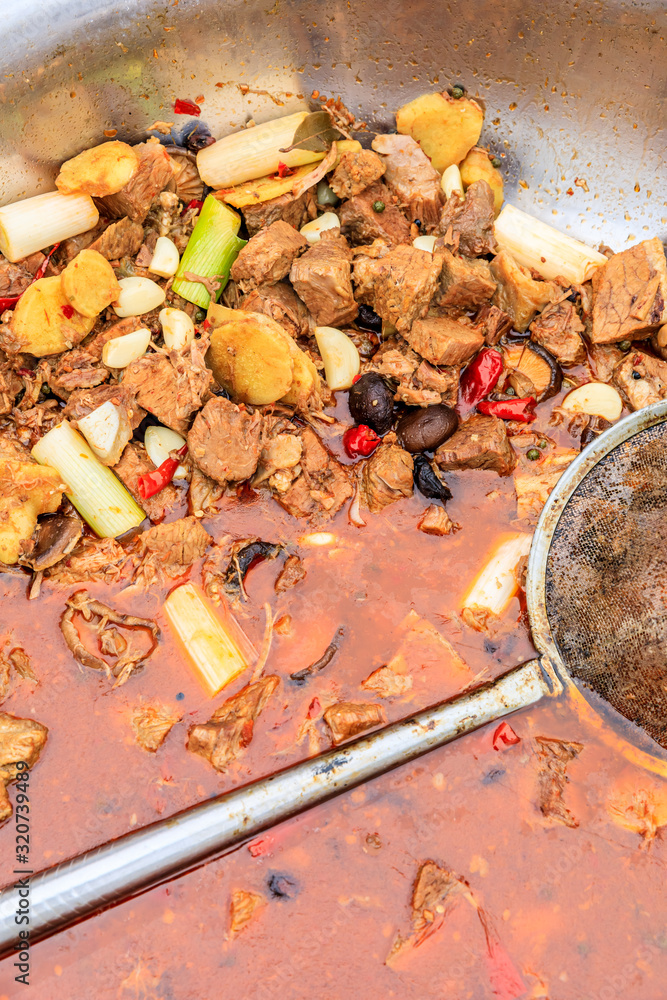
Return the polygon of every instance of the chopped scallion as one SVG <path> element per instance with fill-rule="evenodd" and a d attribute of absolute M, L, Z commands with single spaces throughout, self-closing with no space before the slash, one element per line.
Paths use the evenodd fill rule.
<path fill-rule="evenodd" d="M 210 194 L 206 199 L 182 257 L 172 288 L 175 293 L 202 308 L 208 308 L 211 301 L 217 301 L 229 278 L 229 271 L 239 252 L 247 242 L 237 236 L 241 221 L 238 214 L 214 196 Z M 205 281 L 187 279 L 189 274 Z"/>

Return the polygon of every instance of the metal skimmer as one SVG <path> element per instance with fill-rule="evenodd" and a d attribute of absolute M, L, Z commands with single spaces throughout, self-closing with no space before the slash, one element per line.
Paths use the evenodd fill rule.
<path fill-rule="evenodd" d="M 567 689 L 609 716 L 629 757 L 667 776 L 667 521 L 667 402 L 660 402 L 619 422 L 590 444 L 563 474 L 542 513 L 531 547 L 526 590 L 532 635 L 541 657 L 513 669 L 493 683 L 327 753 L 139 830 L 30 878 L 31 943 L 102 908 L 195 867 L 270 826 L 479 727 Z M 0 955 L 17 946 L 17 886 L 9 886 L 0 893 Z"/>

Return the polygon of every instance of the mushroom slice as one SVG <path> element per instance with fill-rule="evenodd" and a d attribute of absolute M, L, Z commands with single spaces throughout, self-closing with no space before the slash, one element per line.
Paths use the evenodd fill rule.
<path fill-rule="evenodd" d="M 204 185 L 197 168 L 196 155 L 187 149 L 174 145 L 170 145 L 165 147 L 174 168 L 174 174 L 175 192 L 186 205 L 192 200 L 203 200 Z"/>
<path fill-rule="evenodd" d="M 522 338 L 521 340 L 511 341 L 503 345 L 502 352 L 505 368 L 509 370 L 511 377 L 514 372 L 523 377 L 520 381 L 524 383 L 527 379 L 534 389 L 535 398 L 540 402 L 555 395 L 560 391 L 563 377 L 561 369 L 554 357 L 546 350 L 540 346 Z"/>
<path fill-rule="evenodd" d="M 29 544 L 31 548 L 18 559 L 20 563 L 31 568 L 37 573 L 53 566 L 66 556 L 70 554 L 83 533 L 83 522 L 78 518 L 60 514 L 45 515 L 39 522 Z"/>

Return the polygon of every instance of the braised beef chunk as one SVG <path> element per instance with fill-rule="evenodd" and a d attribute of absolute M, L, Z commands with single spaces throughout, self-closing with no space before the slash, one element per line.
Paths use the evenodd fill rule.
<path fill-rule="evenodd" d="M 224 488 L 204 473 L 194 464 L 191 473 L 191 478 L 188 493 L 188 513 L 194 516 L 200 516 L 204 513 L 209 513 L 215 511 L 215 505 L 224 493 Z"/>
<path fill-rule="evenodd" d="M 130 363 L 124 370 L 121 384 L 134 392 L 138 404 L 144 409 L 156 416 L 161 423 L 183 435 L 187 433 L 192 416 L 202 405 L 210 395 L 210 390 L 213 380 L 212 374 L 194 350 L 196 341 L 192 346 L 190 355 L 172 352 L 167 356 L 159 354 L 150 354 Z"/>
<path fill-rule="evenodd" d="M 519 265 L 507 251 L 503 250 L 492 261 L 490 267 L 493 278 L 499 283 L 492 302 L 509 315 L 516 330 L 523 333 L 538 312 L 559 296 L 562 290 L 552 283 L 533 279 L 527 270 Z"/>
<path fill-rule="evenodd" d="M 427 509 L 418 524 L 418 529 L 424 533 L 439 536 L 445 536 L 451 534 L 459 527 L 452 521 L 444 508 L 435 504 L 431 504 Z"/>
<path fill-rule="evenodd" d="M 614 255 L 593 273 L 593 308 L 590 338 L 593 343 L 609 343 L 646 337 L 667 321 L 667 265 L 664 249 L 660 239 L 656 237 Z"/>
<path fill-rule="evenodd" d="M 431 300 L 435 292 L 442 265 L 442 256 L 438 251 L 434 254 L 408 246 L 398 246 L 380 258 L 374 258 L 361 254 L 356 257 L 354 265 L 354 280 L 358 300 L 372 307 L 385 322 L 393 324 L 399 331 L 409 330 L 415 320 L 426 315 Z"/>
<path fill-rule="evenodd" d="M 308 241 L 293 227 L 282 220 L 278 220 L 252 237 L 242 249 L 232 266 L 230 274 L 242 291 L 247 292 L 263 284 L 278 282 L 288 274 L 293 263 L 300 253 L 308 247 Z"/>
<path fill-rule="evenodd" d="M 157 525 L 146 531 L 136 539 L 135 550 L 140 562 L 134 579 L 145 585 L 150 585 L 155 581 L 177 579 L 185 575 L 192 564 L 198 559 L 202 557 L 212 540 L 197 518 L 185 517 L 169 523 Z"/>
<path fill-rule="evenodd" d="M 494 232 L 494 223 L 495 213 L 493 192 L 486 181 L 478 180 L 471 184 L 463 197 L 455 190 L 449 198 L 441 214 L 437 230 L 456 249 L 466 256 L 473 257 L 493 253 L 497 250 Z"/>
<path fill-rule="evenodd" d="M 44 725 L 32 719 L 23 719 L 7 713 L 0 713 L 0 824 L 4 822 L 11 816 L 13 811 L 8 792 L 8 787 L 10 783 L 20 780 L 23 769 L 16 766 L 20 762 L 24 762 L 30 770 L 37 762 L 47 740 L 48 730 Z"/>
<path fill-rule="evenodd" d="M 143 223 L 149 212 L 153 200 L 166 188 L 173 176 L 173 170 L 169 156 L 164 147 L 156 142 L 149 141 L 133 147 L 139 161 L 138 170 L 132 178 L 118 193 L 95 200 L 102 215 L 113 218 L 127 217 L 134 222 Z"/>
<path fill-rule="evenodd" d="M 422 319 L 416 319 L 409 330 L 404 333 L 405 338 L 414 350 L 425 359 L 435 365 L 457 365 L 468 361 L 482 346 L 484 342 L 483 337 L 478 328 L 458 321 L 448 316 L 431 314 Z"/>
<path fill-rule="evenodd" d="M 475 310 L 488 303 L 496 290 L 496 283 L 492 277 L 489 265 L 486 261 L 467 258 L 453 255 L 448 249 L 444 248 L 444 258 L 440 281 L 435 301 L 440 306 L 464 312 Z"/>
<path fill-rule="evenodd" d="M 255 722 L 280 683 L 279 676 L 268 676 L 248 685 L 236 694 L 223 702 L 206 723 L 193 725 L 189 730 L 187 748 L 191 752 L 206 758 L 217 771 L 222 772 L 248 747 L 252 740 Z"/>
<path fill-rule="evenodd" d="M 269 480 L 269 485 L 273 485 L 272 480 L 276 473 L 295 469 L 299 464 L 302 454 L 302 440 L 297 428 L 293 425 L 288 417 L 268 414 L 263 419 L 261 449 L 258 466 L 252 482 L 255 486 Z M 299 473 L 295 472 L 293 478 Z"/>
<path fill-rule="evenodd" d="M 633 348 L 616 366 L 613 371 L 612 381 L 629 407 L 634 411 L 667 398 L 667 362 Z"/>
<path fill-rule="evenodd" d="M 625 355 L 623 351 L 613 345 L 596 345 L 587 343 L 589 369 L 594 380 L 609 383 L 612 378 L 614 370 L 618 364 L 622 361 Z"/>
<path fill-rule="evenodd" d="M 390 190 L 382 182 L 376 182 L 342 204 L 338 210 L 342 233 L 347 236 L 352 244 L 368 244 L 379 237 L 394 245 L 411 242 L 410 224 L 406 218 L 394 204 Z M 380 203 L 384 206 L 379 212 L 373 206 Z"/>
<path fill-rule="evenodd" d="M 0 298 L 11 298 L 21 295 L 33 281 L 33 274 L 24 266 L 22 262 L 12 263 L 8 261 L 0 254 Z"/>
<path fill-rule="evenodd" d="M 441 368 L 437 368 L 426 361 L 422 361 L 413 373 L 410 380 L 401 379 L 395 397 L 396 401 L 402 401 L 409 405 L 427 406 L 436 403 L 443 403 L 451 407 L 456 407 L 460 374 L 460 365 L 452 365 Z"/>
<path fill-rule="evenodd" d="M 302 432 L 302 456 L 299 467 L 301 470 L 296 479 L 291 469 L 283 484 L 279 477 L 279 473 L 273 476 L 271 482 L 274 497 L 288 512 L 297 517 L 311 517 L 322 520 L 333 516 L 353 493 L 347 470 L 331 455 L 310 427 L 305 427 Z"/>
<path fill-rule="evenodd" d="M 155 467 L 144 447 L 135 441 L 130 441 L 125 448 L 118 463 L 114 467 L 114 471 L 137 501 L 153 523 L 160 523 L 179 501 L 179 492 L 170 482 L 157 493 L 147 499 L 143 498 L 139 491 L 139 481 L 140 477 L 154 471 Z"/>
<path fill-rule="evenodd" d="M 289 192 L 278 197 L 259 204 L 246 206 L 241 210 L 249 233 L 251 237 L 257 234 L 260 230 L 269 226 L 277 221 L 281 220 L 297 229 L 301 228 L 308 219 L 308 214 L 305 194 L 295 197 Z"/>
<path fill-rule="evenodd" d="M 371 728 L 380 725 L 385 722 L 384 710 L 381 705 L 370 703 L 359 703 L 341 702 L 326 709 L 323 717 L 331 732 L 333 745 L 336 745 Z"/>
<path fill-rule="evenodd" d="M 358 311 L 358 307 L 353 295 L 351 279 L 351 251 L 344 237 L 336 234 L 332 235 L 325 232 L 319 241 L 310 248 L 291 266 L 290 279 L 298 295 L 302 299 L 318 325 L 337 327 L 354 321 Z"/>
<path fill-rule="evenodd" d="M 133 391 L 128 386 L 114 382 L 108 385 L 102 385 L 94 387 L 78 389 L 71 393 L 62 412 L 62 416 L 73 421 L 77 421 L 110 400 L 117 405 L 125 408 L 131 427 L 136 429 L 145 415 L 144 411 L 138 406 Z"/>
<path fill-rule="evenodd" d="M 496 471 L 500 475 L 507 475 L 513 470 L 516 459 L 508 438 L 504 421 L 494 416 L 487 416 L 476 414 L 460 424 L 456 432 L 437 450 L 434 460 L 441 470 L 470 469 L 488 469 Z"/>
<path fill-rule="evenodd" d="M 256 471 L 261 445 L 262 418 L 258 411 L 251 413 L 243 405 L 239 406 L 222 397 L 215 397 L 208 402 L 197 416 L 187 438 L 189 453 L 195 464 L 208 476 L 216 482 L 224 485 L 228 482 L 247 480 Z"/>
<path fill-rule="evenodd" d="M 548 305 L 530 326 L 531 339 L 549 351 L 561 365 L 568 366 L 583 363 L 586 359 L 586 352 L 582 336 L 584 327 L 572 302 L 567 299 Z"/>
<path fill-rule="evenodd" d="M 430 232 L 438 223 L 444 198 L 441 186 L 441 178 L 417 142 L 409 136 L 396 134 L 382 134 L 375 137 L 372 144 L 374 150 L 381 155 L 385 170 L 385 182 L 398 199 L 410 220 L 421 223 L 423 232 Z"/>
<path fill-rule="evenodd" d="M 139 221 L 134 221 L 128 217 L 125 217 L 107 227 L 104 231 L 94 242 L 90 244 L 90 248 L 98 252 L 109 261 L 119 260 L 124 257 L 134 256 L 139 250 L 143 242 L 144 235 L 143 227 Z"/>
<path fill-rule="evenodd" d="M 385 173 L 385 167 L 381 159 L 371 150 L 362 149 L 354 152 L 345 152 L 341 155 L 339 163 L 330 178 L 330 187 L 339 198 L 346 199 L 355 196 L 379 179 Z"/>
<path fill-rule="evenodd" d="M 78 389 L 97 386 L 109 379 L 109 370 L 100 364 L 95 357 L 82 348 L 75 348 L 60 355 L 49 378 L 49 386 L 54 393 L 63 399 L 68 399 L 70 394 Z"/>
<path fill-rule="evenodd" d="M 498 344 L 502 337 L 509 333 L 512 328 L 512 318 L 496 305 L 484 305 L 475 318 L 475 324 L 478 328 L 484 337 L 485 345 L 492 346 Z"/>
<path fill-rule="evenodd" d="M 282 326 L 292 337 L 307 336 L 310 331 L 309 313 L 305 305 L 287 282 L 279 282 L 275 284 L 262 286 L 243 296 L 238 307 L 243 310 L 261 313 L 269 316 Z"/>
<path fill-rule="evenodd" d="M 288 557 L 277 578 L 274 584 L 275 593 L 282 593 L 294 586 L 306 577 L 306 570 L 301 559 L 298 555 L 294 554 Z"/>
<path fill-rule="evenodd" d="M 566 773 L 568 764 L 578 756 L 584 748 L 581 743 L 544 737 L 536 737 L 535 741 L 538 760 L 538 768 L 539 808 L 544 816 L 571 828 L 575 828 L 580 824 L 566 806 L 563 797 L 568 778 Z"/>
<path fill-rule="evenodd" d="M 406 450 L 394 444 L 382 443 L 364 465 L 361 482 L 361 495 L 365 504 L 371 512 L 377 512 L 396 501 L 413 495 L 413 471 L 414 465 L 412 457 Z"/>

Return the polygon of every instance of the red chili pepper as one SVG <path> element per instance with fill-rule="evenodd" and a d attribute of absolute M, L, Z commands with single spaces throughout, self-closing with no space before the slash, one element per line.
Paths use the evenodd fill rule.
<path fill-rule="evenodd" d="M 198 117 L 201 115 L 201 109 L 199 105 L 192 101 L 185 99 L 178 99 L 174 102 L 173 109 L 175 114 L 190 115 Z"/>
<path fill-rule="evenodd" d="M 61 307 L 62 314 L 68 319 L 72 318 L 75 310 L 71 304 L 66 304 Z"/>
<path fill-rule="evenodd" d="M 367 457 L 371 455 L 381 442 L 381 438 L 371 428 L 366 425 L 358 425 L 347 429 L 343 436 L 343 446 L 349 458 Z"/>
<path fill-rule="evenodd" d="M 493 736 L 493 748 L 497 751 L 503 750 L 509 746 L 517 744 L 522 741 L 519 737 L 508 723 L 503 722 L 496 729 Z"/>
<path fill-rule="evenodd" d="M 195 208 L 201 210 L 203 205 L 203 201 L 195 199 L 192 199 L 184 208 L 181 214 L 185 214 L 189 210 Z"/>
<path fill-rule="evenodd" d="M 288 166 L 284 163 L 279 161 L 278 170 L 278 177 L 283 178 L 292 176 L 295 172 L 295 169 Z"/>
<path fill-rule="evenodd" d="M 47 268 L 51 257 L 61 244 L 58 241 L 52 248 L 46 256 L 35 273 L 30 283 L 29 287 L 37 280 L 43 277 Z M 0 298 L 0 313 L 4 311 L 15 307 L 24 292 L 17 296 Z"/>
<path fill-rule="evenodd" d="M 503 362 L 500 353 L 490 348 L 483 348 L 466 368 L 460 380 L 460 396 L 463 403 L 470 407 L 474 406 L 493 390 L 503 370 Z"/>
<path fill-rule="evenodd" d="M 353 384 L 354 384 L 361 379 L 362 375 L 361 373 L 356 375 L 355 375 L 353 379 Z"/>
<path fill-rule="evenodd" d="M 143 500 L 148 499 L 157 493 L 170 483 L 180 463 L 180 460 L 184 458 L 187 452 L 187 444 L 177 451 L 178 458 L 168 458 L 157 468 L 151 472 L 140 476 L 138 482 L 138 491 Z"/>
<path fill-rule="evenodd" d="M 534 412 L 536 400 L 533 396 L 524 398 L 515 398 L 503 400 L 482 400 L 477 405 L 477 411 L 483 414 L 495 416 L 507 420 L 516 420 L 526 422 L 531 422 L 537 418 Z"/>

